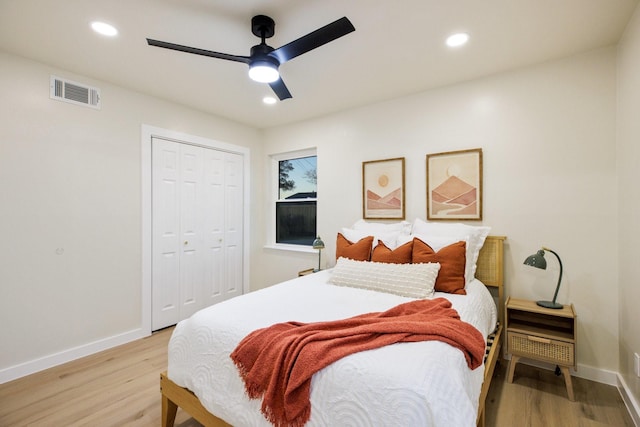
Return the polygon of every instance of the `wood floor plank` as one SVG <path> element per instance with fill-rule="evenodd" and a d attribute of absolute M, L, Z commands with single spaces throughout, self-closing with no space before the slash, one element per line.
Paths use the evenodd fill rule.
<path fill-rule="evenodd" d="M 159 390 L 160 373 L 167 367 L 167 344 L 173 328 L 168 328 L 149 337 L 20 379 L 0 385 L 0 427 L 48 427 L 52 426 L 93 427 L 155 427 L 161 425 L 161 398 Z M 574 377 L 575 402 L 569 402 L 563 378 L 555 376 L 553 372 L 518 363 L 513 383 L 506 382 L 507 363 L 503 361 L 497 366 L 493 383 L 488 395 L 486 407 L 486 427 L 601 427 L 605 426 L 630 427 L 634 425 L 616 388 Z M 199 423 L 179 408 L 175 427 L 200 427 Z"/>

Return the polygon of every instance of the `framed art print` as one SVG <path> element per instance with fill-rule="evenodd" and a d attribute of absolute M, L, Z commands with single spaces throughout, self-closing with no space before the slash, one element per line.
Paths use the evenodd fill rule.
<path fill-rule="evenodd" d="M 464 150 L 431 154 L 426 155 L 427 199 L 427 220 L 482 220 L 482 149 L 477 149 Z"/>
<path fill-rule="evenodd" d="M 369 161 L 363 162 L 362 168 L 363 196 L 363 219 L 405 219 L 405 193 L 404 158 L 394 158 L 385 160 Z"/>

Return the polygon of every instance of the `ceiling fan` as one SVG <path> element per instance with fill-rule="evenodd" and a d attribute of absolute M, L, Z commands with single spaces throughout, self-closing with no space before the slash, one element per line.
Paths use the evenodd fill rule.
<path fill-rule="evenodd" d="M 354 31 L 354 27 L 347 17 L 343 17 L 287 44 L 275 49 L 265 43 L 265 39 L 272 37 L 274 33 L 275 23 L 273 19 L 264 15 L 257 15 L 252 18 L 251 23 L 252 33 L 256 36 L 261 38 L 261 43 L 252 47 L 249 56 L 241 56 L 211 51 L 147 38 L 148 45 L 169 49 L 216 58 L 245 63 L 249 65 L 249 76 L 254 80 L 259 82 L 268 83 L 280 100 L 292 98 L 291 94 L 279 74 L 278 69 L 280 65 L 300 55 L 319 47 Z"/>

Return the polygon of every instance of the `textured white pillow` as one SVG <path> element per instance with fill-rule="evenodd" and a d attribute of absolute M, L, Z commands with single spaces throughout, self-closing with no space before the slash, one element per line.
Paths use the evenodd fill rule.
<path fill-rule="evenodd" d="M 414 298 L 427 298 L 433 296 L 435 283 L 440 267 L 439 263 L 402 264 L 382 263 L 376 262 L 358 261 L 340 257 L 333 270 L 329 282 L 338 285 L 366 289 Z"/>
<path fill-rule="evenodd" d="M 469 283 L 475 278 L 476 265 L 479 253 L 491 228 L 487 226 L 471 226 L 460 223 L 439 223 L 427 222 L 418 218 L 414 220 L 412 228 L 412 234 L 424 236 L 445 237 L 466 241 L 466 253 L 465 282 Z M 428 240 L 422 240 L 429 244 Z"/>

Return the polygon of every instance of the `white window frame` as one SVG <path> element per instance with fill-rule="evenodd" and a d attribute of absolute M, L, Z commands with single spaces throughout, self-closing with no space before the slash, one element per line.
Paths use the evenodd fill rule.
<path fill-rule="evenodd" d="M 316 147 L 299 150 L 274 154 L 270 155 L 271 167 L 269 183 L 269 199 L 268 232 L 266 248 L 289 251 L 309 253 L 318 253 L 311 246 L 276 243 L 276 204 L 279 200 L 279 162 L 283 160 L 289 160 L 307 157 L 316 156 L 317 162 L 317 150 Z M 296 201 L 308 200 L 315 201 L 317 207 L 318 197 L 314 199 L 301 199 Z M 316 224 L 317 222 L 317 212 L 316 214 Z"/>

